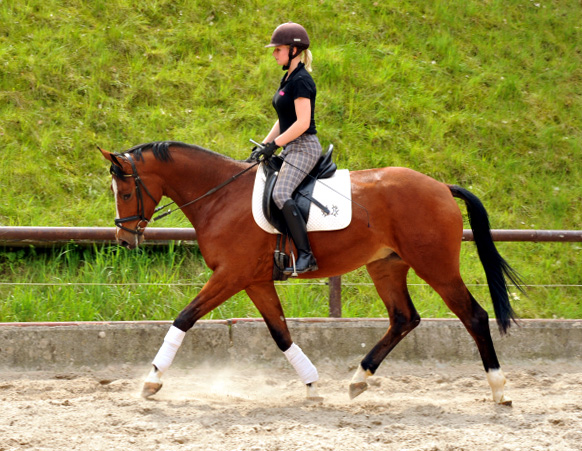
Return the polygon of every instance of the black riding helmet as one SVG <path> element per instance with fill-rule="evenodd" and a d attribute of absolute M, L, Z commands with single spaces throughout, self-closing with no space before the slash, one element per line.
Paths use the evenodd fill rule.
<path fill-rule="evenodd" d="M 304 27 L 299 24 L 290 22 L 279 25 L 276 29 L 275 29 L 271 37 L 270 43 L 264 47 L 275 47 L 283 45 L 289 45 L 289 61 L 287 65 L 283 66 L 283 70 L 288 70 L 291 60 L 304 50 L 308 48 L 310 44 L 309 37 Z M 295 49 L 297 49 L 297 53 L 295 53 Z"/>

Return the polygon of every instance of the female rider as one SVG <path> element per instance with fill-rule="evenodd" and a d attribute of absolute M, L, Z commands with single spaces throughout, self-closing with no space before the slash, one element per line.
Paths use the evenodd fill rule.
<path fill-rule="evenodd" d="M 308 49 L 310 42 L 307 32 L 301 25 L 289 22 L 278 26 L 273 33 L 270 42 L 266 47 L 274 47 L 273 55 L 277 62 L 286 72 L 273 98 L 273 105 L 279 118 L 263 141 L 263 148 L 256 151 L 256 157 L 270 158 L 279 147 L 284 147 L 280 155 L 284 160 L 273 193 L 273 200 L 283 214 L 298 254 L 295 266 L 297 274 L 318 270 L 316 261 L 312 253 L 307 234 L 305 221 L 292 198 L 292 194 L 306 176 L 314 167 L 321 155 L 322 148 L 316 135 L 316 128 L 314 118 L 314 111 L 316 95 L 316 86 L 310 74 L 312 57 Z M 284 273 L 293 274 L 293 268 L 285 268 Z"/>

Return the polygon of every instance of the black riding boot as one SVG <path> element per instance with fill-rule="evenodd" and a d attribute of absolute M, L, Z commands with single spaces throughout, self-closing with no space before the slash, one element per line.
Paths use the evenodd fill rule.
<path fill-rule="evenodd" d="M 297 249 L 298 254 L 295 266 L 296 273 L 301 274 L 306 272 L 318 270 L 317 263 L 312 253 L 307 235 L 306 224 L 295 203 L 291 198 L 285 202 L 282 210 L 288 229 Z M 289 267 L 284 269 L 284 274 L 294 274 L 294 267 Z"/>

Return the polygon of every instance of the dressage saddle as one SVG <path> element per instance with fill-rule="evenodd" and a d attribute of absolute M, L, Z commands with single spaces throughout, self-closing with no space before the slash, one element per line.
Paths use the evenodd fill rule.
<path fill-rule="evenodd" d="M 314 203 L 325 212 L 327 208 L 312 197 L 315 184 L 317 180 L 329 178 L 336 172 L 337 166 L 332 160 L 333 145 L 330 145 L 326 154 L 322 155 L 310 173 L 305 178 L 295 191 L 292 196 L 306 223 L 308 220 L 311 203 Z M 283 163 L 282 158 L 268 158 L 262 166 L 265 172 L 266 178 L 262 207 L 264 215 L 271 225 L 284 235 L 288 234 L 286 223 L 282 213 L 273 201 L 272 196 L 274 188 L 278 175 Z"/>

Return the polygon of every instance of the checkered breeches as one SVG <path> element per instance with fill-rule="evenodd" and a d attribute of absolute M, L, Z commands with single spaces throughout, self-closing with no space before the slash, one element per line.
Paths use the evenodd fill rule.
<path fill-rule="evenodd" d="M 310 134 L 305 134 L 287 144 L 281 154 L 285 161 L 282 166 L 273 192 L 273 199 L 278 208 L 281 209 L 287 200 L 291 199 L 292 194 L 299 185 L 313 168 L 322 154 L 322 148 L 316 135 Z"/>

